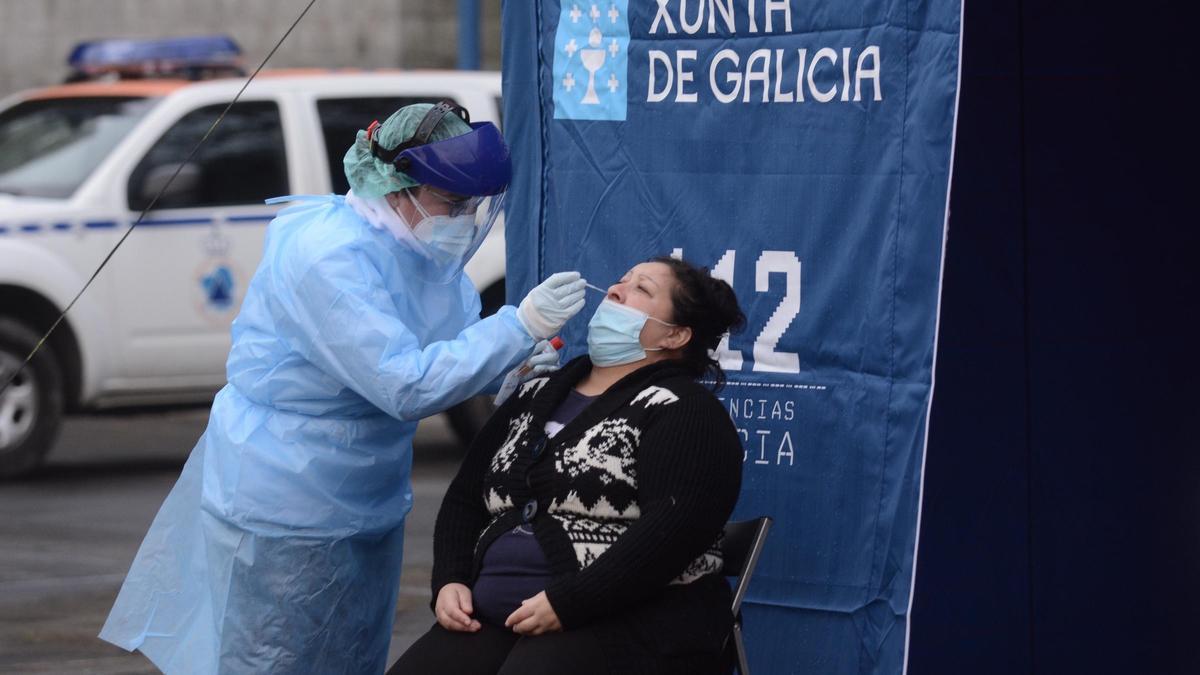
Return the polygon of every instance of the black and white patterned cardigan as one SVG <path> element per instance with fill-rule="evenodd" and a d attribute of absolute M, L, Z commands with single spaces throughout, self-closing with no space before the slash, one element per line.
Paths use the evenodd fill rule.
<path fill-rule="evenodd" d="M 660 362 L 631 373 L 602 394 L 551 439 L 544 430 L 547 419 L 592 365 L 582 356 L 549 377 L 529 380 L 497 412 L 476 437 L 442 504 L 435 528 L 433 594 L 450 581 L 472 585 L 484 552 L 496 537 L 523 522 L 530 523 L 555 575 L 545 591 L 563 626 L 571 628 L 635 605 L 672 584 L 686 584 L 721 571 L 721 559 L 714 545 L 737 500 L 744 451 L 732 422 L 715 396 L 675 362 Z"/>

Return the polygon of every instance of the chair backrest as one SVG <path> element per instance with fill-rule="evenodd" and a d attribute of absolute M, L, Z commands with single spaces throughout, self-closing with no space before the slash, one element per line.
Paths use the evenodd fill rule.
<path fill-rule="evenodd" d="M 740 611 L 740 606 L 753 572 L 761 553 L 767 534 L 772 523 L 772 519 L 766 515 L 751 520 L 730 522 L 726 524 L 720 546 L 722 554 L 725 576 L 737 576 L 732 610 L 735 615 Z"/>

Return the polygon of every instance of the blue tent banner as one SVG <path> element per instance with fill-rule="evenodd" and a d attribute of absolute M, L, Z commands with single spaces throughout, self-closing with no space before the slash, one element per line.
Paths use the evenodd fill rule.
<path fill-rule="evenodd" d="M 718 352 L 729 382 L 718 394 L 739 431 L 745 451 L 743 492 L 735 518 L 771 515 L 776 521 L 750 591 L 744 617 L 752 668 L 760 673 L 899 674 L 905 669 L 927 420 L 931 396 L 959 70 L 961 3 L 956 1 L 848 2 L 844 0 L 534 0 L 503 4 L 505 133 L 513 147 L 515 170 L 506 219 L 509 297 L 514 300 L 551 272 L 578 268 L 590 282 L 606 287 L 633 265 L 655 255 L 680 255 L 731 283 L 748 317 L 748 327 L 723 342 Z M 575 320 L 564 329 L 568 358 L 585 351 L 586 320 Z"/>

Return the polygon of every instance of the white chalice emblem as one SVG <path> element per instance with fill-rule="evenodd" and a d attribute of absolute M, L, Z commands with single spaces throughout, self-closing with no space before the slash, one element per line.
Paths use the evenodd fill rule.
<path fill-rule="evenodd" d="M 588 43 L 591 48 L 580 50 L 581 59 L 582 63 L 589 73 L 589 77 L 585 95 L 582 100 L 582 104 L 598 104 L 599 100 L 595 87 L 595 74 L 603 66 L 606 56 L 605 50 L 600 48 L 603 37 L 598 28 L 593 27 L 588 38 Z"/>

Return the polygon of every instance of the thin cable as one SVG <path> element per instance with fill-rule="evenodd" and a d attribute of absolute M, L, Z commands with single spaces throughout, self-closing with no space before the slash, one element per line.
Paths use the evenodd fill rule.
<path fill-rule="evenodd" d="M 303 10 L 246 81 L 191 151 L 185 160 L 177 166 L 175 171 L 105 257 L 92 275 L 38 342 L 24 361 L 0 387 L 0 396 L 3 394 L 41 348 L 66 315 L 133 231 L 142 221 L 186 165 L 189 164 L 229 111 L 274 54 L 311 8 L 318 0 L 310 0 Z"/>

